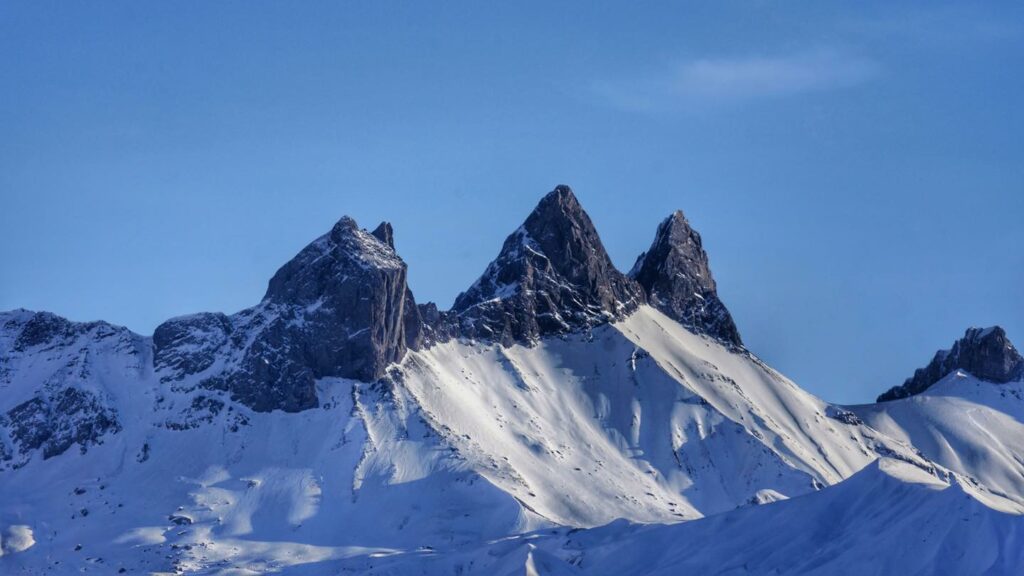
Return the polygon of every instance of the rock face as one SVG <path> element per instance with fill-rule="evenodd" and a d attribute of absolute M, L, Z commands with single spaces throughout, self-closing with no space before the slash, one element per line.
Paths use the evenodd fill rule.
<path fill-rule="evenodd" d="M 638 282 L 645 292 L 648 303 L 695 332 L 707 335 L 732 346 L 741 346 L 742 342 L 735 324 L 728 310 L 719 298 L 700 235 L 693 229 L 681 211 L 676 211 L 659 225 L 653 242 L 648 250 L 639 256 L 629 275 Z"/>
<path fill-rule="evenodd" d="M 193 315 L 174 318 L 163 323 L 156 328 L 153 335 L 154 355 L 154 368 L 162 374 L 162 379 L 166 382 L 202 372 L 210 368 L 218 360 L 217 352 L 227 343 L 234 328 L 231 318 L 221 313 L 201 313 Z"/>
<path fill-rule="evenodd" d="M 969 328 L 963 338 L 954 343 L 951 349 L 939 351 L 926 367 L 915 371 L 914 376 L 906 380 L 902 386 L 894 387 L 879 396 L 877 402 L 883 402 L 908 397 L 922 392 L 955 370 L 964 370 L 979 379 L 996 383 L 1004 383 L 1024 378 L 1024 359 L 1009 340 L 1004 330 L 998 326 L 987 328 Z"/>
<path fill-rule="evenodd" d="M 126 329 L 103 322 L 73 322 L 51 313 L 18 310 L 0 314 L 0 389 L 5 391 L 6 409 L 0 413 L 0 469 L 23 466 L 36 451 L 45 459 L 60 455 L 76 445 L 83 452 L 122 430 L 118 413 L 101 386 L 110 373 L 140 379 L 144 371 L 144 339 Z"/>
<path fill-rule="evenodd" d="M 410 349 L 419 349 L 425 342 L 424 323 L 411 290 L 406 286 L 405 291 L 405 301 L 403 305 L 403 321 L 405 333 L 406 346 Z M 389 222 L 382 222 L 371 234 L 395 251 L 393 228 Z"/>
<path fill-rule="evenodd" d="M 121 427 L 114 410 L 105 405 L 95 393 L 73 387 L 66 387 L 51 395 L 38 395 L 9 410 L 2 419 L 9 429 L 9 434 L 23 456 L 34 450 L 41 450 L 44 459 L 62 454 L 74 445 L 78 445 L 83 453 L 92 445 L 101 443 L 105 435 L 119 432 Z"/>
<path fill-rule="evenodd" d="M 532 342 L 541 336 L 564 333 L 621 318 L 636 309 L 644 300 L 643 291 L 635 282 L 618 271 L 611 262 L 591 221 L 568 186 L 559 186 L 543 198 L 521 227 L 507 238 L 498 256 L 473 285 L 456 299 L 452 310 L 460 334 L 470 337 L 491 339 L 507 345 L 513 342 Z"/>
<path fill-rule="evenodd" d="M 274 274 L 261 304 L 230 317 L 217 314 L 201 314 L 172 320 L 160 326 L 154 334 L 154 364 L 164 381 L 179 380 L 192 374 L 202 374 L 201 387 L 226 390 L 237 400 L 258 411 L 282 410 L 293 412 L 317 406 L 315 379 L 325 377 L 344 377 L 373 382 L 382 375 L 386 366 L 401 359 L 410 345 L 417 346 L 422 339 L 419 314 L 406 283 L 406 265 L 394 251 L 391 226 L 385 222 L 372 234 L 359 228 L 354 220 L 345 216 L 326 234 L 309 245 Z"/>

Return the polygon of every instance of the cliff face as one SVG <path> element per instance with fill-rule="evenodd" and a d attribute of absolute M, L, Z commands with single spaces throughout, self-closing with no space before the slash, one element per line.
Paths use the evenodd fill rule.
<path fill-rule="evenodd" d="M 418 311 L 406 283 L 406 265 L 394 251 L 390 224 L 383 224 L 373 233 L 360 229 L 352 218 L 344 217 L 325 235 L 313 242 L 277 271 L 270 281 L 264 300 L 257 306 L 230 317 L 218 314 L 202 314 L 172 320 L 158 327 L 154 335 L 154 363 L 165 381 L 202 373 L 202 387 L 227 390 L 236 399 L 258 411 L 279 409 L 292 412 L 316 406 L 315 379 L 333 376 L 373 382 L 383 375 L 385 367 L 403 357 L 409 345 L 418 346 L 421 331 Z"/>

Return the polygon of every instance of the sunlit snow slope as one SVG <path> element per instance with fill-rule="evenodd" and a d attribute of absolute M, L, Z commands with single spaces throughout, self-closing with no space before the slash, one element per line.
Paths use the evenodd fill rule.
<path fill-rule="evenodd" d="M 20 567 L 114 565 L 132 570 L 207 569 L 239 565 L 259 570 L 361 554 L 367 550 L 451 546 L 557 525 L 591 527 L 619 518 L 645 522 L 671 522 L 729 510 L 745 504 L 796 496 L 841 480 L 883 453 L 894 453 L 928 467 L 909 451 L 803 391 L 749 355 L 690 332 L 646 306 L 623 321 L 580 334 L 545 339 L 531 347 L 451 341 L 411 354 L 377 384 L 327 378 L 318 385 L 320 408 L 297 414 L 257 413 L 203 389 L 179 390 L 137 365 L 91 365 L 89 332 L 55 355 L 63 371 L 73 357 L 91 368 L 77 388 L 89 389 L 106 409 L 117 415 L 120 431 L 99 436 L 97 443 L 45 459 L 37 455 L 0 475 L 0 508 L 5 526 L 31 526 L 36 545 L 5 560 Z M 42 370 L 35 354 L 23 367 L 13 353 L 3 411 L 25 398 Z"/>

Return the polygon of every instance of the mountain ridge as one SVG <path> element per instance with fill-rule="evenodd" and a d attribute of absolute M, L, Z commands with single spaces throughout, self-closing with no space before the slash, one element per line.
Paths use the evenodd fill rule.
<path fill-rule="evenodd" d="M 211 574 L 361 572 L 422 573 L 428 559 L 438 574 L 475 573 L 489 566 L 509 572 L 577 573 L 619 550 L 648 550 L 621 519 L 646 524 L 666 543 L 657 554 L 688 556 L 685 545 L 669 543 L 674 533 L 700 533 L 713 540 L 744 518 L 795 518 L 791 550 L 806 550 L 813 564 L 826 558 L 810 549 L 821 542 L 800 535 L 839 508 L 852 518 L 871 497 L 871 510 L 903 510 L 917 527 L 968 512 L 981 528 L 1015 526 L 1024 506 L 1024 472 L 1014 454 L 1024 449 L 1024 392 L 1015 382 L 997 386 L 954 371 L 924 393 L 893 402 L 843 408 L 808 393 L 746 349 L 718 293 L 700 238 L 679 211 L 666 218 L 628 276 L 613 267 L 589 218 L 569 187 L 558 187 L 541 201 L 453 310 L 415 302 L 388 222 L 367 231 L 347 216 L 277 270 L 261 303 L 235 314 L 201 313 L 169 319 L 146 337 L 104 322 L 76 323 L 45 312 L 0 312 L 0 561 L 28 573 L 110 570 Z M 856 546 L 862 536 L 838 525 L 828 542 L 853 545 L 845 559 L 903 567 L 895 551 Z M 748 558 L 734 548 L 706 562 L 769 572 L 795 564 Z M 987 565 L 983 541 L 962 542 L 966 567 Z M 926 515 L 898 505 L 907 492 L 942 508 Z M 856 524 L 911 539 L 902 523 Z M 920 566 L 942 565 L 943 557 L 924 546 Z M 741 525 L 749 543 L 774 531 Z M 891 478 L 871 464 L 882 459 L 903 471 Z M 1014 561 L 1009 543 L 988 566 Z M 671 571 L 655 554 L 647 568 Z M 926 491 L 952 488 L 947 497 L 929 498 Z M 606 538 L 623 538 L 623 547 L 601 544 Z M 607 558 L 618 574 L 630 567 Z M 955 385 L 960 396 L 941 394 Z"/>
<path fill-rule="evenodd" d="M 986 328 L 968 327 L 963 337 L 954 342 L 951 348 L 938 351 L 928 365 L 915 371 L 914 375 L 899 386 L 895 386 L 877 397 L 877 402 L 889 401 L 920 394 L 948 375 L 958 370 L 963 370 L 971 373 L 980 379 L 999 384 L 1024 378 L 1024 359 L 1010 341 L 1004 329 L 998 325 Z"/>

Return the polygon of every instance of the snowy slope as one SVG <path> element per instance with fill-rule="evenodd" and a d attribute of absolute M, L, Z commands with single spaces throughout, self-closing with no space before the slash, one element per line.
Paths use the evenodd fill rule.
<path fill-rule="evenodd" d="M 1024 503 L 1024 387 L 1024 381 L 999 384 L 982 381 L 961 370 L 950 374 L 921 394 L 898 400 L 849 408 L 874 428 L 915 447 L 927 458 L 1014 500 Z"/>
<path fill-rule="evenodd" d="M 734 509 L 766 491 L 792 497 L 844 479 L 883 453 L 920 461 L 909 449 L 859 425 L 828 417 L 839 413 L 746 353 L 733 351 L 707 337 L 695 335 L 651 307 L 644 307 L 625 320 L 579 335 L 545 340 L 535 347 L 505 347 L 449 342 L 412 355 L 401 367 L 399 380 L 420 403 L 431 423 L 490 480 L 554 523 L 592 527 L 621 517 L 642 521 L 678 520 Z"/>
<path fill-rule="evenodd" d="M 752 506 L 700 520 L 671 525 L 638 525 L 620 521 L 597 529 L 544 531 L 488 543 L 482 547 L 406 553 L 379 558 L 352 558 L 342 563 L 345 573 L 386 574 L 456 574 L 462 571 L 491 574 L 675 575 L 680 574 L 741 575 L 776 575 L 955 574 L 959 575 L 1016 574 L 1024 563 L 1024 515 L 992 509 L 976 500 L 955 476 L 944 480 L 898 460 L 880 459 L 844 482 L 815 493 L 763 506 Z"/>
<path fill-rule="evenodd" d="M 0 514 L 5 526 L 31 526 L 37 544 L 5 560 L 35 572 L 59 560 L 64 567 L 117 566 L 132 570 L 214 570 L 234 565 L 260 571 L 292 565 L 307 566 L 378 551 L 463 546 L 552 526 L 591 527 L 621 518 L 642 522 L 672 522 L 807 493 L 848 476 L 884 452 L 930 467 L 909 450 L 861 425 L 829 417 L 836 409 L 804 392 L 748 354 L 727 349 L 708 337 L 694 335 L 657 311 L 645 307 L 622 322 L 524 347 L 452 341 L 411 354 L 376 385 L 338 378 L 318 382 L 318 408 L 297 414 L 255 412 L 217 393 L 163 381 L 150 368 L 115 379 L 106 369 L 90 384 L 118 416 L 120 429 L 83 451 L 73 449 L 46 459 L 37 456 L 0 476 Z M 12 398 L 31 385 L 16 359 L 9 363 Z"/>

